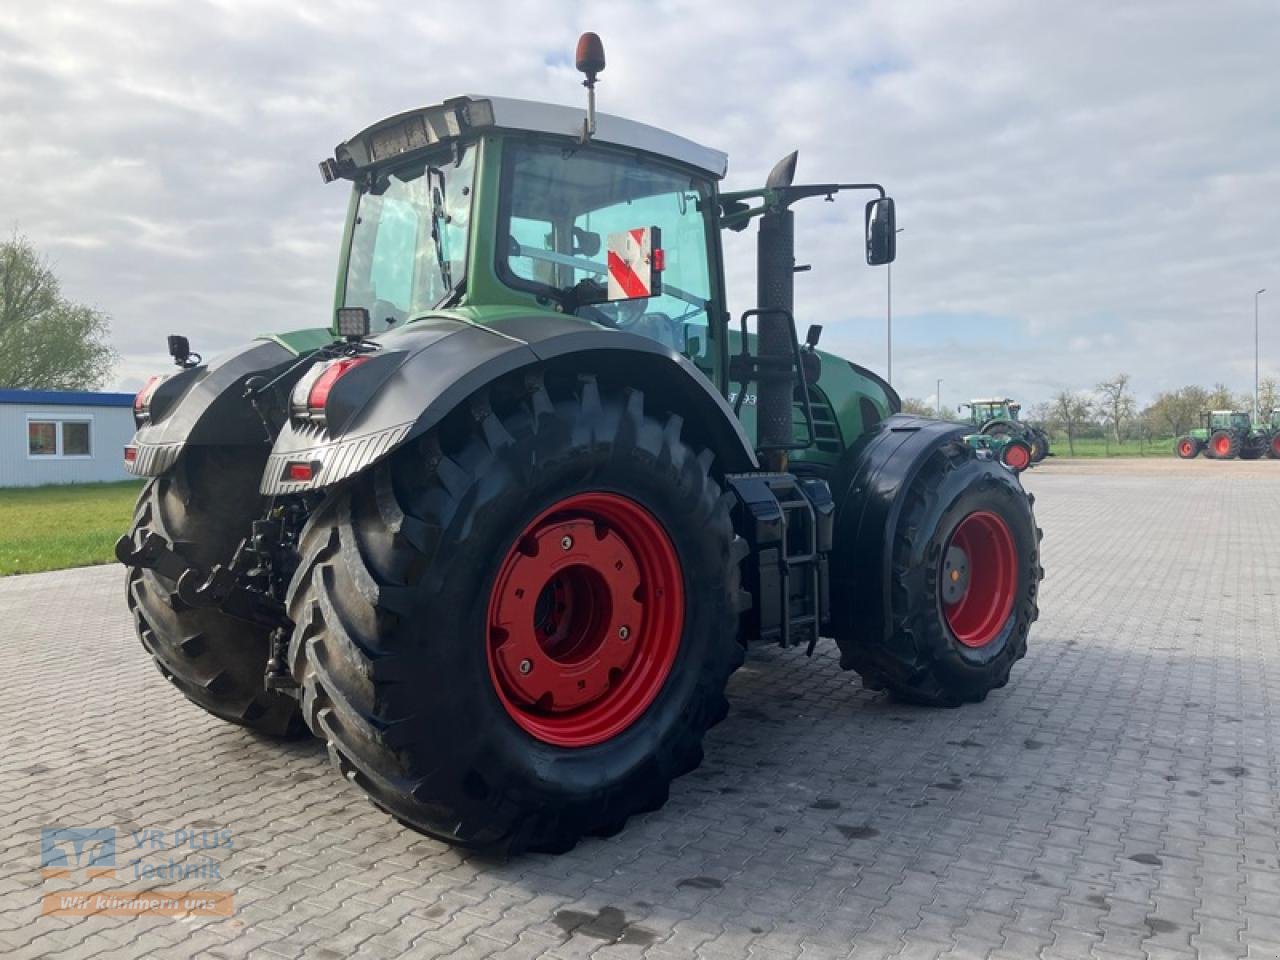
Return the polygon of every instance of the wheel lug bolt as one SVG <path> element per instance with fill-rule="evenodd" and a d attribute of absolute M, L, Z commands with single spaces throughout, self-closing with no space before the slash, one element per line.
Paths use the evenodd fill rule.
<path fill-rule="evenodd" d="M 567 535 L 561 539 L 561 546 L 563 550 L 570 550 L 573 545 L 573 538 Z"/>
<path fill-rule="evenodd" d="M 619 639 L 626 641 L 629 637 L 630 633 L 629 626 L 624 625 L 619 628 L 618 633 Z"/>
<path fill-rule="evenodd" d="M 522 674 L 527 674 L 531 672 L 533 666 L 531 660 L 527 659 L 523 659 L 519 665 L 519 669 Z"/>

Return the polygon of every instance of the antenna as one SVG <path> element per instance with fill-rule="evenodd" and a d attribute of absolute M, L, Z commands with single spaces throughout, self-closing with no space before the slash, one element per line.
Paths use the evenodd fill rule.
<path fill-rule="evenodd" d="M 596 132 L 595 99 L 595 86 L 598 74 L 604 70 L 606 63 L 602 41 L 595 32 L 584 32 L 577 42 L 575 61 L 577 70 L 585 75 L 584 85 L 588 92 L 587 116 L 584 123 L 582 140 L 584 144 Z"/>

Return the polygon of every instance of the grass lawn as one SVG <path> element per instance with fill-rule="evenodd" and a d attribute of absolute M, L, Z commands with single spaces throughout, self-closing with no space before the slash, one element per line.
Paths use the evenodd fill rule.
<path fill-rule="evenodd" d="M 66 485 L 0 489 L 0 576 L 114 562 L 113 546 L 116 539 L 128 530 L 135 501 L 143 485 L 139 480 L 118 483 Z"/>
<path fill-rule="evenodd" d="M 1055 456 L 1065 458 L 1072 456 L 1092 458 L 1097 457 L 1136 457 L 1140 456 L 1173 457 L 1173 438 L 1157 439 L 1140 444 L 1135 441 L 1118 444 L 1113 441 L 1107 442 L 1100 438 L 1078 438 L 1074 444 L 1075 451 L 1073 455 L 1069 451 L 1066 434 L 1051 436 L 1051 451 Z"/>

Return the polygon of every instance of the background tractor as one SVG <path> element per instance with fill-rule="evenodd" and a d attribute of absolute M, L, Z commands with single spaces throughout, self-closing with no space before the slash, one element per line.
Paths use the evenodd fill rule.
<path fill-rule="evenodd" d="M 1280 408 L 1275 408 L 1270 411 L 1267 422 L 1259 427 L 1266 433 L 1266 454 L 1269 459 L 1280 459 Z"/>
<path fill-rule="evenodd" d="M 577 51 L 589 94 L 587 110 L 491 97 L 464 97 L 387 118 L 344 142 L 320 165 L 325 181 L 351 184 L 332 327 L 267 335 L 210 363 L 199 362 L 181 336 L 169 340 L 179 371 L 147 383 L 134 405 L 139 430 L 124 455 L 132 472 L 151 478 L 116 555 L 128 566 L 128 601 L 143 643 L 167 678 L 206 711 L 266 733 L 319 735 L 340 773 L 400 821 L 447 841 L 495 850 L 565 849 L 584 834 L 613 832 L 632 814 L 662 805 L 672 779 L 699 765 L 704 733 L 727 714 L 726 683 L 752 643 L 814 646 L 823 635 L 838 643 L 842 666 L 909 702 L 948 706 L 984 699 L 1024 654 L 1042 575 L 1031 500 L 1012 472 L 969 448 L 960 425 L 902 415 L 895 391 L 871 371 L 818 348 L 821 326 L 810 326 L 802 346 L 793 320 L 794 204 L 855 190 L 874 194 L 864 211 L 866 262 L 878 266 L 894 259 L 894 203 L 876 183 L 794 184 L 795 153 L 780 161 L 761 188 L 721 193 L 726 156 L 668 132 L 594 111 L 594 83 L 605 62 L 598 38 L 586 34 Z M 758 224 L 758 303 L 732 323 L 726 303 L 721 233 Z"/>
<path fill-rule="evenodd" d="M 958 412 L 969 411 L 970 422 L 980 433 L 994 437 L 1014 437 L 1022 439 L 1031 449 L 1031 462 L 1038 463 L 1050 454 L 1050 443 L 1048 434 L 1044 430 L 1019 420 L 1021 405 L 1009 398 L 979 398 L 958 406 Z"/>
<path fill-rule="evenodd" d="M 1214 410 L 1201 413 L 1201 425 L 1175 441 L 1175 452 L 1181 459 L 1193 459 L 1202 452 L 1211 459 L 1258 459 L 1270 450 L 1273 439 L 1270 429 L 1253 427 L 1248 411 Z"/>

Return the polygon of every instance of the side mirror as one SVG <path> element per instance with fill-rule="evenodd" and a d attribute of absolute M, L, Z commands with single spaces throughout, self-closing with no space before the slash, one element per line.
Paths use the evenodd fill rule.
<path fill-rule="evenodd" d="M 866 256 L 868 265 L 882 265 L 892 263 L 896 256 L 896 221 L 894 201 L 888 196 L 867 203 L 865 210 Z"/>

